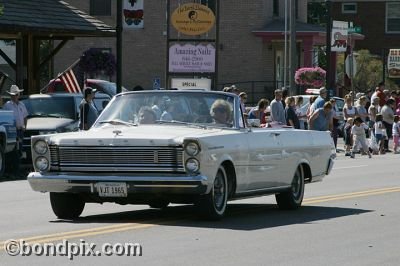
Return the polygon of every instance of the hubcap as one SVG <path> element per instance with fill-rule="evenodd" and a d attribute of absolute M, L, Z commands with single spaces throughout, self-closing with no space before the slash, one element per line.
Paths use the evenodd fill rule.
<path fill-rule="evenodd" d="M 225 199 L 225 181 L 222 174 L 220 173 L 218 173 L 215 179 L 214 184 L 214 200 L 215 206 L 217 210 L 221 210 L 223 208 Z"/>
<path fill-rule="evenodd" d="M 297 200 L 300 197 L 301 193 L 301 174 L 298 168 L 296 171 L 296 173 L 292 183 L 292 191 L 293 195 Z"/>

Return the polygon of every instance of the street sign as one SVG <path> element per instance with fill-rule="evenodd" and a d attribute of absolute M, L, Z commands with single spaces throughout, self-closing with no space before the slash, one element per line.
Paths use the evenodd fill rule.
<path fill-rule="evenodd" d="M 357 69 L 357 65 L 356 60 L 353 54 L 350 54 L 346 57 L 345 62 L 345 71 L 348 77 L 352 79 L 356 75 Z"/>
<path fill-rule="evenodd" d="M 160 90 L 160 79 L 161 78 L 157 77 L 153 79 L 153 90 Z"/>
<path fill-rule="evenodd" d="M 348 28 L 348 33 L 361 33 L 362 29 L 360 26 L 356 26 Z"/>

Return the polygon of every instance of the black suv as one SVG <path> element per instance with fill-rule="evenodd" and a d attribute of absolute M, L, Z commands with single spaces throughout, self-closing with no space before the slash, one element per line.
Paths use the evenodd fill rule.
<path fill-rule="evenodd" d="M 55 93 L 51 94 L 34 94 L 20 100 L 25 104 L 29 114 L 28 117 L 27 126 L 24 137 L 23 146 L 26 153 L 26 159 L 23 160 L 23 163 L 31 163 L 31 136 L 36 135 L 48 134 L 65 132 L 76 131 L 78 130 L 79 117 L 79 105 L 83 98 L 83 94 L 63 93 Z M 93 101 L 95 106 L 100 113 L 104 107 L 111 99 L 109 95 L 101 93 L 97 93 Z"/>

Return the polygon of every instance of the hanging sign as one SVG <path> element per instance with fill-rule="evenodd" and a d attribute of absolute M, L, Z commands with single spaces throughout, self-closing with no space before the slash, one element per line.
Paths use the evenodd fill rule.
<path fill-rule="evenodd" d="M 338 52 L 345 52 L 347 48 L 348 32 L 348 22 L 340 21 L 333 21 L 332 29 L 331 42 L 331 51 Z"/>
<path fill-rule="evenodd" d="M 391 49 L 390 48 L 387 63 L 388 61 L 388 74 L 389 78 L 400 78 L 400 49 Z"/>
<path fill-rule="evenodd" d="M 196 79 L 188 78 L 172 78 L 171 81 L 171 88 L 174 88 L 180 90 L 211 90 L 211 79 L 205 78 Z"/>
<path fill-rule="evenodd" d="M 195 36 L 203 34 L 207 32 L 214 26 L 215 22 L 215 15 L 211 9 L 204 5 L 193 3 L 188 3 L 179 6 L 171 15 L 171 22 L 175 29 L 179 32 L 188 35 Z"/>
<path fill-rule="evenodd" d="M 186 44 L 182 45 L 178 44 L 173 44 L 169 49 L 169 72 L 183 73 L 194 72 L 204 72 L 211 73 L 215 72 L 215 47 L 211 44 L 204 45 L 202 44 L 195 45 L 191 44 Z"/>
<path fill-rule="evenodd" d="M 144 20 L 143 22 L 144 14 L 144 0 L 124 0 L 123 3 L 123 27 L 126 29 L 130 29 L 143 28 L 144 26 Z"/>

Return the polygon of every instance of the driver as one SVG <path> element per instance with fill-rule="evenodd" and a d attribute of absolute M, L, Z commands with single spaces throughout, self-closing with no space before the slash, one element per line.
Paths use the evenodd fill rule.
<path fill-rule="evenodd" d="M 217 99 L 212 105 L 210 109 L 210 114 L 212 118 L 213 118 L 215 123 L 228 125 L 231 121 L 232 109 L 230 104 L 226 101 L 221 99 Z"/>
<path fill-rule="evenodd" d="M 156 114 L 152 108 L 148 106 L 145 106 L 141 107 L 138 113 L 139 123 L 140 124 L 154 124 L 156 120 Z"/>

